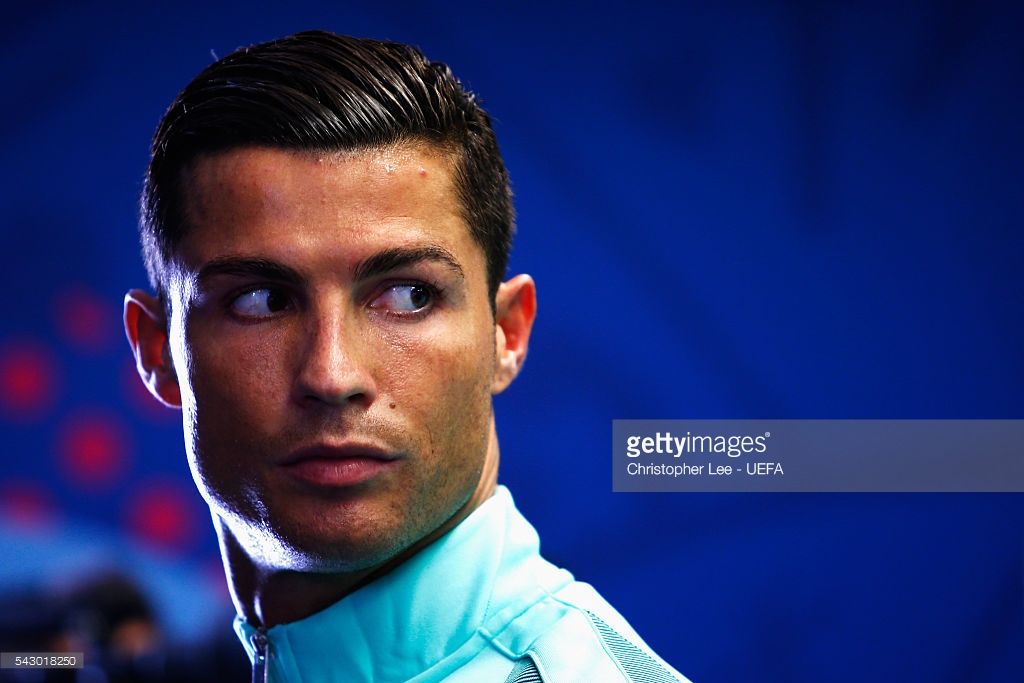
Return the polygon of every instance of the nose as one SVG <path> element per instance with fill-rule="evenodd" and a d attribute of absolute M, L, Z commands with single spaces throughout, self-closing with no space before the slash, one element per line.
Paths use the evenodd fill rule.
<path fill-rule="evenodd" d="M 295 382 L 295 394 L 300 402 L 336 406 L 355 404 L 370 405 L 377 394 L 372 374 L 366 363 L 369 357 L 358 328 L 354 321 L 346 321 L 342 305 L 310 313 L 304 339 L 300 344 L 299 365 Z"/>

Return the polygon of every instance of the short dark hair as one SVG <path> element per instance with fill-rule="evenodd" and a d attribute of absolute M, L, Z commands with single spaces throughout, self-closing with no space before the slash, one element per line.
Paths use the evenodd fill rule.
<path fill-rule="evenodd" d="M 152 286 L 165 301 L 166 267 L 187 228 L 182 194 L 185 173 L 199 156 L 247 146 L 328 152 L 352 151 L 420 142 L 430 143 L 453 155 L 455 187 L 464 221 L 485 255 L 491 305 L 506 268 L 514 229 L 514 213 L 508 175 L 487 113 L 444 63 L 429 61 L 417 48 L 400 43 L 350 37 L 322 31 L 309 31 L 240 49 L 209 65 L 184 88 L 167 110 L 154 135 L 140 206 L 140 236 L 146 268 Z"/>

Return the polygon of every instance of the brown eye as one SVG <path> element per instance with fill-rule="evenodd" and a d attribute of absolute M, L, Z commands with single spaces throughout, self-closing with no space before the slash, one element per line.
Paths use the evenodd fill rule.
<path fill-rule="evenodd" d="M 430 286 L 422 284 L 393 285 L 371 302 L 370 308 L 380 308 L 399 313 L 410 313 L 420 311 L 432 303 L 435 295 L 434 291 Z"/>
<path fill-rule="evenodd" d="M 244 317 L 257 318 L 269 317 L 287 309 L 289 304 L 288 298 L 282 291 L 272 288 L 259 288 L 244 293 L 235 299 L 231 304 L 232 311 Z"/>

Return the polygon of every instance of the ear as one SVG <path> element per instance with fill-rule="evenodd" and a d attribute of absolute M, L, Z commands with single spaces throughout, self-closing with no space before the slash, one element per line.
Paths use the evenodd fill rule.
<path fill-rule="evenodd" d="M 495 369 L 491 390 L 492 394 L 498 394 L 508 387 L 518 374 L 526 358 L 529 338 L 536 315 L 536 290 L 534 280 L 526 274 L 515 277 L 499 285 L 497 294 L 495 311 L 496 323 L 495 329 L 496 341 L 495 349 L 496 357 Z"/>
<path fill-rule="evenodd" d="M 155 398 L 169 407 L 181 408 L 181 396 L 176 372 L 172 362 L 168 344 L 167 323 L 163 305 L 157 298 L 141 290 L 132 290 L 126 294 L 124 302 L 124 322 L 126 334 L 135 357 L 138 372 L 143 382 Z"/>

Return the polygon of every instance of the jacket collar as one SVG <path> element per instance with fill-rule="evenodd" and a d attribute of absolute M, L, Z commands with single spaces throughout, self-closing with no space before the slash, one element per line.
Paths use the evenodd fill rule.
<path fill-rule="evenodd" d="M 475 640 L 485 644 L 478 634 L 495 633 L 513 615 L 572 581 L 571 575 L 540 558 L 538 534 L 516 508 L 508 489 L 499 485 L 494 495 L 462 521 L 459 525 L 395 569 L 308 618 L 270 628 L 266 633 L 270 647 L 271 680 L 405 681 L 459 653 L 459 657 L 471 656 Z M 257 630 L 238 616 L 234 627 L 252 661 L 254 656 L 253 637 Z"/>

